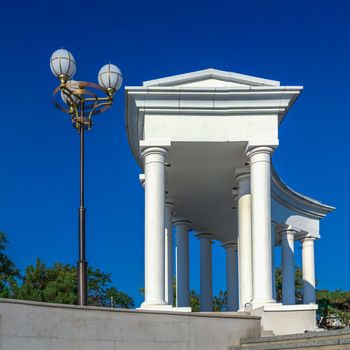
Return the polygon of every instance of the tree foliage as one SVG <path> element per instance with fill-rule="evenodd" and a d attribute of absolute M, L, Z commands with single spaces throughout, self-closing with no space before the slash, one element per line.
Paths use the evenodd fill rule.
<path fill-rule="evenodd" d="M 317 298 L 319 321 L 319 325 L 324 328 L 342 328 L 350 325 L 350 291 L 345 291 L 337 290 L 333 291 L 325 290 L 317 290 Z"/>
<path fill-rule="evenodd" d="M 226 311 L 227 309 L 227 291 L 223 291 L 221 289 L 217 295 L 213 297 L 213 311 L 219 312 L 222 311 Z"/>
<path fill-rule="evenodd" d="M 44 263 L 37 258 L 36 265 L 27 267 L 26 272 L 23 278 L 23 283 L 17 290 L 16 298 L 20 299 L 47 302 L 69 304 L 77 304 L 77 274 L 76 267 L 68 264 L 54 263 L 52 267 L 46 267 Z M 88 305 L 129 308 L 134 307 L 133 299 L 125 293 L 118 290 L 114 287 L 110 287 L 111 281 L 111 274 L 102 272 L 99 268 L 88 267 Z"/>
<path fill-rule="evenodd" d="M 0 297 L 5 298 L 12 298 L 14 295 L 18 281 L 21 279 L 20 271 L 15 267 L 15 265 L 9 257 L 5 254 L 5 250 L 7 246 L 8 242 L 6 238 L 5 234 L 0 232 Z"/>
<path fill-rule="evenodd" d="M 26 268 L 24 276 L 21 276 L 19 271 L 4 252 L 7 242 L 6 238 L 4 234 L 0 234 L 0 297 L 44 302 L 68 304 L 76 304 L 78 287 L 77 282 L 77 270 L 75 266 L 69 264 L 55 263 L 51 267 L 47 267 L 40 259 L 37 259 L 35 265 L 31 265 Z M 107 307 L 130 308 L 134 308 L 134 302 L 132 298 L 125 293 L 111 286 L 111 274 L 102 272 L 99 268 L 88 267 L 88 305 L 102 306 Z"/>

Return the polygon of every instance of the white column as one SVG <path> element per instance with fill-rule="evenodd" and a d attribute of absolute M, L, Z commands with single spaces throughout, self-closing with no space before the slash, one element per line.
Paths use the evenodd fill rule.
<path fill-rule="evenodd" d="M 302 262 L 303 284 L 304 304 L 314 303 L 316 302 L 315 287 L 316 286 L 315 279 L 315 272 L 314 249 L 314 244 L 315 238 L 307 237 L 302 240 Z"/>
<path fill-rule="evenodd" d="M 237 240 L 238 250 L 238 262 L 239 294 L 239 309 L 243 311 L 246 304 L 251 302 L 253 290 L 252 283 L 252 244 L 251 221 L 251 205 L 250 182 L 250 175 L 248 169 L 237 169 L 236 172 L 237 175 L 236 180 L 238 183 L 238 236 Z"/>
<path fill-rule="evenodd" d="M 258 147 L 251 150 L 248 154 L 250 160 L 251 180 L 251 196 L 252 218 L 252 237 L 253 279 L 253 304 L 255 308 L 273 302 L 272 285 L 271 252 L 271 199 L 270 176 L 271 156 L 273 149 L 269 147 Z"/>
<path fill-rule="evenodd" d="M 238 311 L 238 279 L 237 256 L 237 244 L 231 241 L 222 244 L 225 249 L 226 253 L 226 278 L 227 300 L 227 311 Z"/>
<path fill-rule="evenodd" d="M 191 225 L 189 221 L 182 219 L 175 219 L 174 223 L 176 228 L 176 307 L 190 307 L 190 299 L 189 294 L 190 290 L 189 279 L 189 247 L 188 236 Z"/>
<path fill-rule="evenodd" d="M 173 235 L 172 231 L 173 225 L 173 217 L 175 208 L 174 204 L 169 201 L 165 202 L 165 300 L 168 305 L 173 305 Z"/>
<path fill-rule="evenodd" d="M 276 278 L 275 259 L 275 241 L 276 237 L 275 226 L 272 222 L 271 227 L 271 260 L 272 267 L 271 265 L 272 271 L 272 291 L 273 299 L 276 300 Z"/>
<path fill-rule="evenodd" d="M 165 195 L 165 169 L 164 164 L 167 151 L 165 149 L 157 147 L 152 147 L 144 149 L 142 153 L 144 162 L 145 178 L 145 300 L 140 307 L 145 308 L 160 305 L 165 305 L 164 280 L 164 270 L 165 268 L 164 257 L 165 244 L 164 231 Z"/>
<path fill-rule="evenodd" d="M 212 311 L 213 306 L 212 285 L 212 240 L 213 236 L 207 233 L 199 233 L 195 236 L 200 240 L 200 311 Z"/>
<path fill-rule="evenodd" d="M 282 303 L 285 305 L 291 305 L 295 304 L 295 284 L 294 251 L 294 231 L 285 228 L 280 231 L 281 237 L 281 242 L 282 264 Z"/>

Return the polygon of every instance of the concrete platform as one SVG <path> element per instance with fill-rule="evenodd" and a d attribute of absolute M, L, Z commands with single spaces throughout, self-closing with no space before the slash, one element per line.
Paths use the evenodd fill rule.
<path fill-rule="evenodd" d="M 4 299 L 0 299 L 0 350 L 130 350 L 159 350 L 163 349 L 190 350 L 205 350 L 214 349 L 221 350 L 240 346 L 240 338 L 255 338 L 261 335 L 260 317 L 239 313 L 192 313 L 140 310 L 129 310 L 42 303 Z"/>
<path fill-rule="evenodd" d="M 316 323 L 316 311 L 318 306 L 314 304 L 286 305 L 275 303 L 273 304 L 267 304 L 264 306 L 256 309 L 252 309 L 247 308 L 251 315 L 259 316 L 262 318 L 261 322 L 263 335 L 283 335 L 303 333 L 306 331 L 314 331 L 318 329 Z"/>

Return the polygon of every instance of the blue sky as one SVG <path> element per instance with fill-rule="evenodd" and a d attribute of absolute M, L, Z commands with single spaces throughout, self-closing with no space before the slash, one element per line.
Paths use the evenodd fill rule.
<path fill-rule="evenodd" d="M 0 21 L 2 78 L 0 124 L 0 231 L 6 232 L 11 243 L 8 253 L 21 269 L 39 257 L 48 264 L 57 261 L 75 264 L 77 257 L 78 158 L 78 137 L 67 116 L 60 113 L 52 104 L 52 91 L 57 83 L 49 68 L 49 58 L 53 50 L 62 47 L 69 49 L 75 56 L 77 63 L 76 79 L 96 82 L 98 69 L 110 60 L 121 68 L 126 85 L 139 85 L 142 81 L 211 67 L 281 81 L 282 85 L 304 85 L 304 91 L 280 127 L 280 145 L 274 156 L 274 164 L 283 180 L 296 190 L 335 206 L 337 210 L 321 223 L 321 240 L 316 243 L 316 263 L 319 288 L 350 289 L 348 274 L 349 230 L 349 154 L 350 110 L 349 106 L 350 26 L 350 2 L 346 1 L 179 1 L 91 1 L 72 1 L 68 3 L 12 1 L 1 5 Z M 124 125 L 124 93 L 120 90 L 112 110 L 97 118 L 92 132 L 87 135 L 86 152 L 87 257 L 90 264 L 112 274 L 114 284 L 141 302 L 138 289 L 143 286 L 143 191 L 138 180 L 139 170 L 128 147 Z M 224 254 L 217 243 L 214 247 L 214 290 L 225 289 Z M 199 245 L 195 238 L 191 238 L 191 287 L 198 289 L 199 259 Z M 297 261 L 301 254 L 297 249 Z"/>

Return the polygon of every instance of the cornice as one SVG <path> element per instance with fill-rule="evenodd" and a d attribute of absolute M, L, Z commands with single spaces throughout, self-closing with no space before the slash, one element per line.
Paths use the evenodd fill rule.
<path fill-rule="evenodd" d="M 134 87 L 130 86 L 125 88 L 126 95 L 126 109 L 125 122 L 129 141 L 133 154 L 136 159 L 139 157 L 138 143 L 143 137 L 144 114 L 148 113 L 156 115 L 194 115 L 221 116 L 248 115 L 252 116 L 265 115 L 279 115 L 279 123 L 281 123 L 285 115 L 297 98 L 302 90 L 302 86 L 258 86 L 214 88 L 153 86 L 147 87 Z"/>
<path fill-rule="evenodd" d="M 244 84 L 256 86 L 258 85 L 279 86 L 280 82 L 279 81 L 262 78 L 233 72 L 225 71 L 212 68 L 208 68 L 206 69 L 192 72 L 170 76 L 143 82 L 143 86 L 170 86 L 182 84 L 186 84 L 205 80 L 210 79 L 215 79 L 227 82 L 230 82 L 238 84 Z"/>
<path fill-rule="evenodd" d="M 314 218 L 320 219 L 324 217 L 329 213 L 335 210 L 335 207 L 330 206 L 322 203 L 316 200 L 301 194 L 293 190 L 289 187 L 282 181 L 273 167 L 271 167 L 271 192 L 272 198 L 282 205 L 302 214 L 309 217 Z"/>

